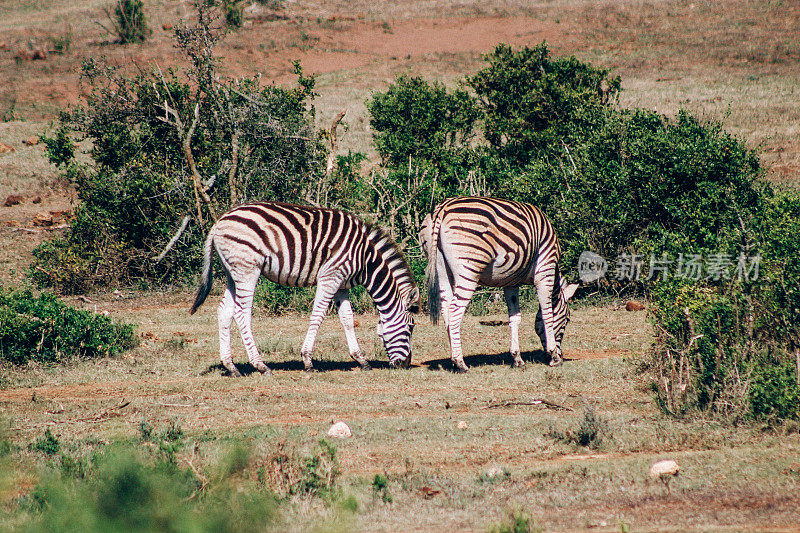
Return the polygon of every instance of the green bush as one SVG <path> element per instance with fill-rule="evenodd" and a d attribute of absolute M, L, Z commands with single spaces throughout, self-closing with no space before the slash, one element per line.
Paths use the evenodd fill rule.
<path fill-rule="evenodd" d="M 244 6 L 240 0 L 223 0 L 222 4 L 225 14 L 225 20 L 229 27 L 238 28 L 242 27 L 244 19 Z"/>
<path fill-rule="evenodd" d="M 0 288 L 0 359 L 16 364 L 21 364 L 30 360 L 42 362 L 52 362 L 74 357 L 88 358 L 114 355 L 133 347 L 136 342 L 133 326 L 116 323 L 104 316 L 76 309 L 61 302 L 53 294 L 43 293 L 36 296 L 29 290 L 13 291 Z"/>
<path fill-rule="evenodd" d="M 187 466 L 166 469 L 139 456 L 136 451 L 125 447 L 111 447 L 98 455 L 92 467 L 81 477 L 50 475 L 41 480 L 30 497 L 33 520 L 27 530 L 34 531 L 84 531 L 91 532 L 124 531 L 251 532 L 262 531 L 277 521 L 277 501 L 273 494 L 252 483 L 241 481 L 233 483 L 229 477 L 216 478 L 205 483 Z"/>
<path fill-rule="evenodd" d="M 474 135 L 473 128 L 481 113 L 476 102 L 466 91 L 460 89 L 450 92 L 440 83 L 430 83 L 421 78 L 400 75 L 385 93 L 375 93 L 367 103 L 367 108 L 370 113 L 370 124 L 374 131 L 374 141 L 376 149 L 386 162 L 394 166 L 408 167 L 410 158 L 431 161 L 441 167 L 447 164 L 459 149 L 466 149 Z"/>
<path fill-rule="evenodd" d="M 131 43 L 144 42 L 151 32 L 147 27 L 144 11 L 144 4 L 142 0 L 118 0 L 115 7 L 114 14 L 114 22 L 118 38 L 122 44 Z"/>
<path fill-rule="evenodd" d="M 775 421 L 786 419 L 800 419 L 800 382 L 798 378 L 796 362 L 787 357 L 764 357 L 755 367 L 752 374 L 749 395 L 752 416 L 762 420 Z"/>
<path fill-rule="evenodd" d="M 298 87 L 288 89 L 271 85 L 261 86 L 258 78 L 229 80 L 217 76 L 213 46 L 221 37 L 209 7 L 199 2 L 200 24 L 176 29 L 178 45 L 193 63 L 189 73 L 143 71 L 132 78 L 101 62 L 87 59 L 81 74 L 89 89 L 85 105 L 65 114 L 54 138 L 45 140 L 51 160 L 64 168 L 64 177 L 74 184 L 80 200 L 69 229 L 63 237 L 45 243 L 35 250 L 31 274 L 36 283 L 69 294 L 111 284 L 144 282 L 162 284 L 195 280 L 204 237 L 215 215 L 241 202 L 256 200 L 300 201 L 314 196 L 312 192 L 325 172 L 326 148 L 313 126 L 313 108 L 307 104 L 314 96 L 314 79 L 305 76 L 297 63 Z M 92 141 L 91 166 L 76 161 L 68 130 Z"/>
<path fill-rule="evenodd" d="M 760 259 L 758 275 L 753 271 L 750 276 L 718 280 L 674 280 L 661 283 L 653 288 L 652 318 L 658 334 L 654 362 L 657 379 L 654 384 L 663 407 L 669 412 L 679 415 L 701 411 L 735 422 L 754 418 L 769 423 L 800 418 L 800 393 L 796 355 L 800 346 L 800 292 L 796 280 L 799 274 L 796 259 L 800 253 L 800 201 L 796 192 L 763 199 L 760 215 L 743 220 L 739 241 L 741 246 Z"/>
<path fill-rule="evenodd" d="M 682 111 L 673 121 L 648 110 L 608 112 L 604 124 L 585 141 L 560 155 L 538 160 L 509 174 L 510 178 L 498 188 L 498 195 L 532 203 L 545 211 L 558 229 L 566 271 L 573 269 L 581 252 L 588 249 L 612 261 L 622 254 L 639 253 L 645 258 L 667 254 L 674 258 L 679 254 L 738 253 L 740 219 L 751 220 L 762 208 L 770 192 L 768 186 L 759 180 L 761 173 L 757 156 L 740 141 L 725 133 L 717 122 L 704 123 Z"/>
<path fill-rule="evenodd" d="M 483 102 L 485 110 L 485 138 L 499 155 L 517 165 L 523 165 L 552 151 L 560 152 L 563 145 L 573 146 L 602 126 L 605 112 L 609 105 L 617 100 L 621 85 L 620 77 L 611 77 L 608 70 L 596 68 L 573 57 L 552 58 L 545 42 L 533 48 L 524 47 L 516 50 L 505 44 L 498 45 L 492 53 L 487 55 L 488 66 L 466 80 Z"/>
<path fill-rule="evenodd" d="M 56 436 L 55 436 L 48 427 L 45 431 L 43 436 L 30 444 L 30 449 L 44 453 L 46 455 L 52 456 L 57 454 L 60 448 L 60 444 Z"/>

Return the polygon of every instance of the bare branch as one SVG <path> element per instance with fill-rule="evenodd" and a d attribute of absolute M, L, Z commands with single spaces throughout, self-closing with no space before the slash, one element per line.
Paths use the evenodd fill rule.
<path fill-rule="evenodd" d="M 183 220 L 180 227 L 176 233 L 171 239 L 167 245 L 164 249 L 154 260 L 157 263 L 161 262 L 167 254 L 172 249 L 179 239 L 185 230 L 191 218 L 188 214 L 183 218 Z"/>

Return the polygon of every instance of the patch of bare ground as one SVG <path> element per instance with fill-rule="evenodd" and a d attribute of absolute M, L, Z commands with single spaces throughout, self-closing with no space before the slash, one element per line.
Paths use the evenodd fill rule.
<path fill-rule="evenodd" d="M 291 2 L 281 12 L 270 12 L 254 5 L 246 11 L 244 27 L 232 33 L 219 47 L 221 72 L 231 76 L 263 74 L 264 79 L 283 84 L 293 82 L 291 61 L 299 58 L 307 73 L 320 75 L 319 119 L 326 124 L 345 107 L 352 133 L 342 139 L 341 149 L 369 151 L 363 100 L 371 90 L 380 89 L 398 73 L 407 72 L 452 82 L 481 68 L 481 57 L 501 41 L 516 45 L 535 45 L 546 40 L 554 53 L 569 53 L 614 70 L 624 81 L 621 105 L 654 108 L 671 116 L 682 108 L 719 121 L 762 153 L 772 178 L 782 183 L 797 184 L 800 170 L 800 146 L 796 145 L 799 97 L 793 88 L 800 66 L 800 9 L 796 4 L 740 0 L 725 3 L 681 2 L 671 0 L 652 3 L 559 1 L 533 5 L 523 2 L 450 3 L 406 2 L 345 3 L 335 2 Z M 34 17 L 10 8 L 0 27 L 0 86 L 6 88 L 0 96 L 0 111 L 32 119 L 53 118 L 64 105 L 78 103 L 82 89 L 77 79 L 83 59 L 101 57 L 128 70 L 182 65 L 172 41 L 172 30 L 161 29 L 188 20 L 192 14 L 184 2 L 161 1 L 148 3 L 153 34 L 144 44 L 117 46 L 95 21 L 103 21 L 102 5 L 87 2 L 79 9 L 75 4 L 55 2 Z M 72 40 L 66 54 L 49 54 L 45 60 L 14 60 L 21 49 L 44 47 L 68 33 Z M 359 100 L 342 99 L 342 92 Z"/>

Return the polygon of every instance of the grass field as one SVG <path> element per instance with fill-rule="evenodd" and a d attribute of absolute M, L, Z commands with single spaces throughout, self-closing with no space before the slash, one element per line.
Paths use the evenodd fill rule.
<path fill-rule="evenodd" d="M 273 376 L 249 372 L 239 380 L 223 374 L 217 357 L 216 295 L 194 316 L 188 316 L 193 287 L 169 293 L 142 293 L 122 287 L 118 293 L 90 294 L 68 302 L 136 325 L 140 346 L 120 357 L 52 366 L 0 367 L 0 464 L 0 530 L 24 527 L 30 517 L 20 506 L 45 473 L 58 467 L 34 445 L 50 430 L 69 454 L 84 458 L 118 440 L 141 446 L 142 422 L 159 430 L 177 423 L 185 434 L 177 456 L 206 475 L 237 444 L 269 458 L 281 446 L 309 454 L 335 420 L 346 421 L 354 436 L 334 442 L 342 472 L 338 485 L 358 508 L 310 497 L 287 497 L 276 529 L 398 531 L 486 530 L 524 515 L 543 530 L 638 531 L 796 531 L 800 522 L 800 436 L 797 425 L 726 427 L 712 420 L 666 418 L 654 400 L 647 365 L 653 333 L 645 312 L 626 312 L 617 301 L 586 302 L 574 309 L 564 345 L 565 365 L 553 370 L 546 365 L 533 326 L 534 310 L 525 310 L 521 332 L 526 368 L 511 369 L 507 327 L 501 306 L 465 320 L 463 335 L 469 375 L 451 373 L 445 331 L 420 316 L 414 336 L 413 368 L 390 371 L 375 335 L 376 315 L 358 315 L 357 335 L 375 370 L 361 373 L 350 359 L 337 318 L 324 321 L 315 355 L 318 373 L 303 373 L 298 350 L 307 326 L 306 316 L 267 317 L 256 309 L 253 329 Z M 300 59 L 308 72 L 318 74 L 317 118 L 321 128 L 345 108 L 347 126 L 338 148 L 372 153 L 365 99 L 404 72 L 452 83 L 482 67 L 482 55 L 499 42 L 535 45 L 546 39 L 555 54 L 567 53 L 613 70 L 623 78 L 622 106 L 653 108 L 670 116 L 682 108 L 716 121 L 760 151 L 771 181 L 792 186 L 800 185 L 800 90 L 800 6 L 795 2 L 586 2 L 563 0 L 542 2 L 298 1 L 287 3 L 284 20 L 262 21 L 249 13 L 248 24 L 221 44 L 222 69 L 231 76 L 263 71 L 265 79 L 292 82 L 290 59 Z M 117 47 L 94 21 L 103 21 L 104 1 L 0 2 L 0 141 L 16 149 L 0 156 L 0 200 L 13 193 L 26 197 L 21 205 L 0 208 L 0 282 L 13 286 L 23 284 L 32 248 L 57 232 L 30 225 L 39 210 L 70 210 L 75 194 L 47 162 L 41 145 L 24 145 L 23 139 L 44 133 L 62 106 L 79 101 L 78 68 L 85 57 L 103 55 L 122 67 L 175 64 L 170 32 L 161 28 L 187 14 L 184 1 L 146 1 L 153 34 L 145 44 Z M 70 50 L 42 61 L 14 61 L 19 49 L 39 47 L 69 34 Z M 675 459 L 682 469 L 668 489 L 647 475 L 653 461 Z M 391 503 L 375 491 L 374 475 L 385 476 Z M 599 434 L 585 446 L 579 443 L 587 425 Z M 237 362 L 246 360 L 241 343 L 234 342 Z"/>
<path fill-rule="evenodd" d="M 283 442 L 308 451 L 336 420 L 346 421 L 354 435 L 336 443 L 346 492 L 358 500 L 360 511 L 346 517 L 350 528 L 391 531 L 414 525 L 416 530 L 485 529 L 515 510 L 524 509 L 536 524 L 548 530 L 583 529 L 617 530 L 624 523 L 636 530 L 785 527 L 798 523 L 800 503 L 800 439 L 795 426 L 764 433 L 758 427 L 728 428 L 709 420 L 676 421 L 665 417 L 655 404 L 642 363 L 651 338 L 645 312 L 630 312 L 609 305 L 576 308 L 565 344 L 566 363 L 556 370 L 542 363 L 529 312 L 522 326 L 523 351 L 529 362 L 523 370 L 512 369 L 506 351 L 507 327 L 482 325 L 503 320 L 502 313 L 468 318 L 464 327 L 470 374 L 451 373 L 444 331 L 421 319 L 414 335 L 414 366 L 409 370 L 391 370 L 377 351 L 373 315 L 358 316 L 357 333 L 375 370 L 361 373 L 349 358 L 337 318 L 325 320 L 315 356 L 321 372 L 304 374 L 298 354 L 306 317 L 255 317 L 261 351 L 275 372 L 270 378 L 253 372 L 238 380 L 224 375 L 216 358 L 215 305 L 208 305 L 192 318 L 185 311 L 190 294 L 123 296 L 77 303 L 138 324 L 142 345 L 126 356 L 98 361 L 76 361 L 65 366 L 4 369 L 0 402 L 6 417 L 8 439 L 19 445 L 20 478 L 1 495 L 5 506 L 33 483 L 37 472 L 49 459 L 24 448 L 50 430 L 67 447 L 80 454 L 106 440 L 135 441 L 142 421 L 160 429 L 175 420 L 186 434 L 185 456 L 196 444 L 201 460 L 212 462 L 235 442 L 261 448 Z M 289 508 L 299 530 L 340 521 L 336 508 L 297 500 Z M 664 485 L 648 478 L 649 465 L 660 458 L 674 458 L 683 469 L 667 494 Z M 584 447 L 565 436 L 578 433 L 588 409 L 599 417 L 600 440 Z M 386 475 L 393 504 L 375 503 L 370 481 L 377 474 Z M 245 357 L 239 344 L 237 361 Z"/>

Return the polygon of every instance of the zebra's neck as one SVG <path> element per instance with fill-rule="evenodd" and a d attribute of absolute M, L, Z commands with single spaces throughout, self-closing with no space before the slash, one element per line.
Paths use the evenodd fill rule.
<path fill-rule="evenodd" d="M 412 274 L 405 258 L 392 239 L 381 230 L 373 227 L 368 232 L 363 253 L 362 266 L 358 282 L 363 285 L 372 298 L 379 313 L 383 314 L 387 312 L 395 305 L 398 299 L 407 297 L 414 287 L 414 283 Z"/>

